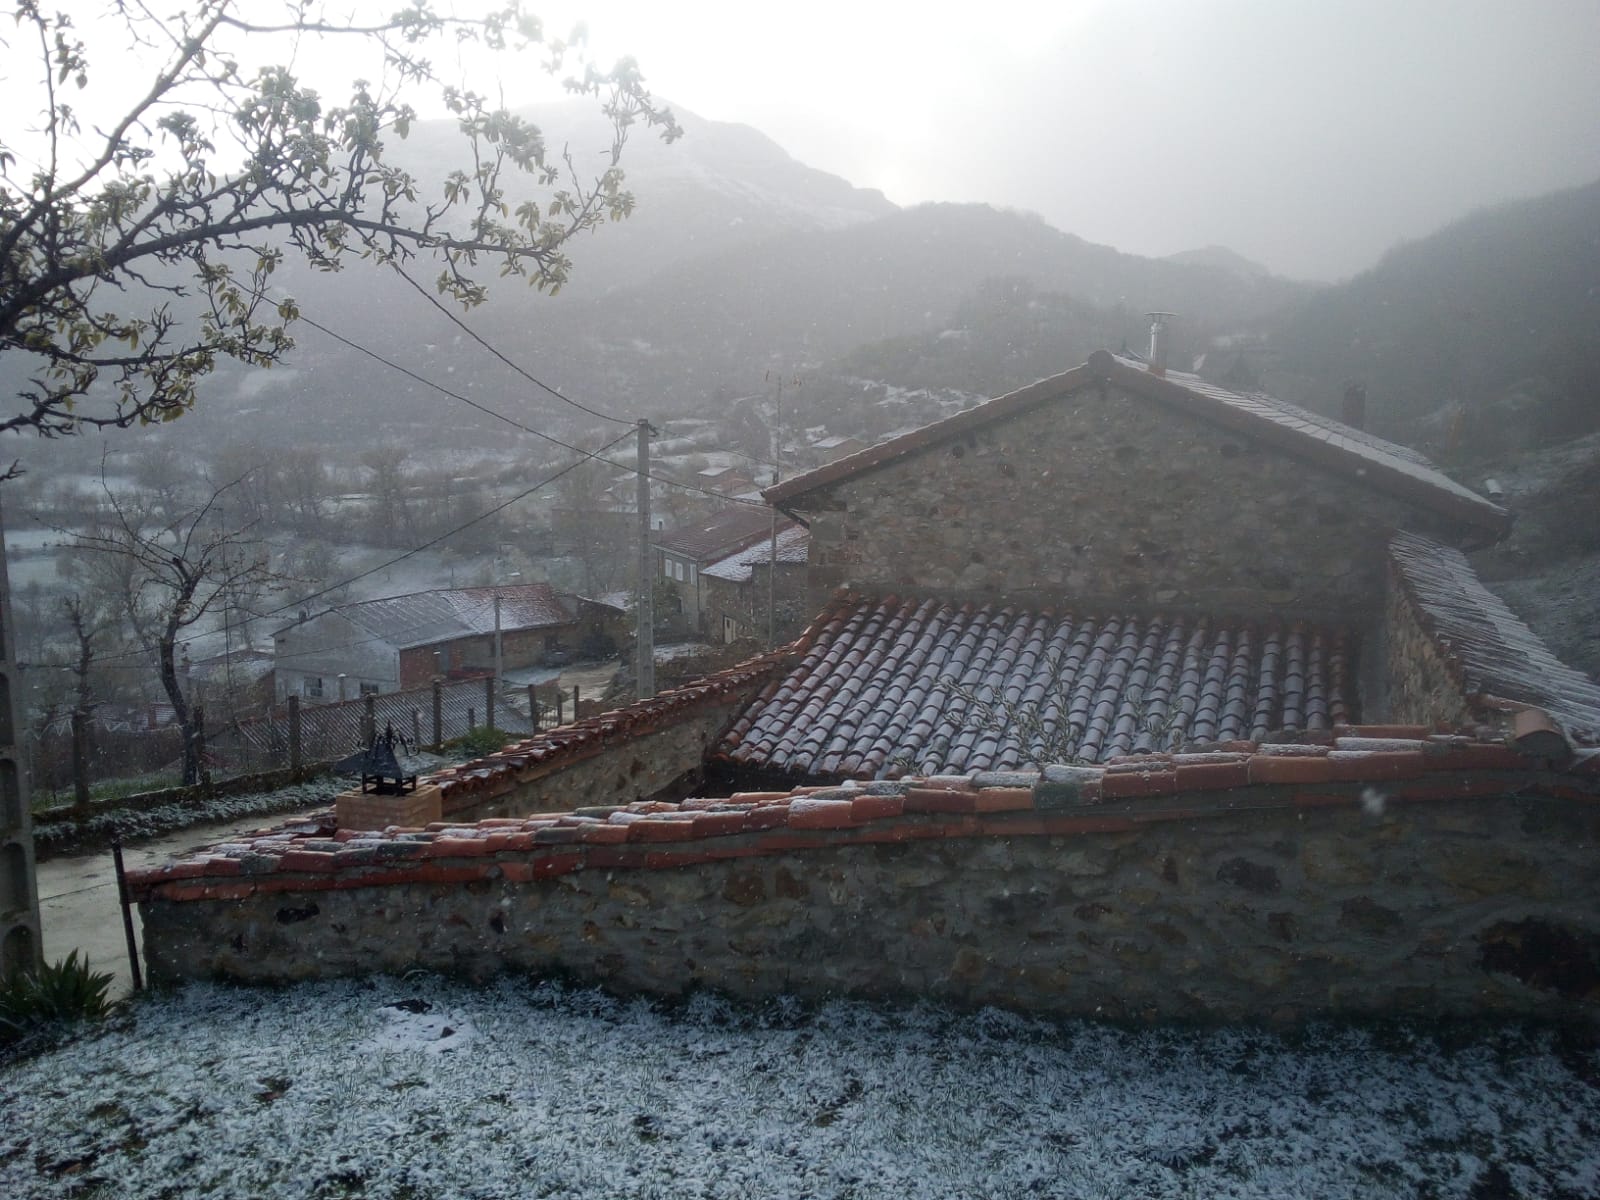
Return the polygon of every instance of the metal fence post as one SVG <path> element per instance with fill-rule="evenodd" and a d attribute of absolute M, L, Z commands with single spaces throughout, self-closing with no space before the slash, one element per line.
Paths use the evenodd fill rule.
<path fill-rule="evenodd" d="M 443 717 L 442 694 L 442 680 L 436 676 L 432 682 L 432 743 L 435 750 L 443 746 Z"/>
<path fill-rule="evenodd" d="M 486 727 L 493 731 L 496 727 L 495 705 L 496 701 L 496 677 L 492 674 L 486 678 Z"/>
<path fill-rule="evenodd" d="M 376 737 L 375 724 L 375 694 L 369 693 L 363 697 L 362 728 L 362 741 L 364 746 L 370 746 Z"/>
<path fill-rule="evenodd" d="M 292 770 L 299 770 L 302 765 L 302 738 L 300 704 L 299 697 L 291 694 L 287 699 L 288 711 L 288 730 L 289 764 Z"/>

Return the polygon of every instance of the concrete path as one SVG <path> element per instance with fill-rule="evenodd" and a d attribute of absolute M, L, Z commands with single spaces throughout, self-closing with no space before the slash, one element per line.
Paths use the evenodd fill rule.
<path fill-rule="evenodd" d="M 90 855 L 55 857 L 40 864 L 37 871 L 45 959 L 50 962 L 65 958 L 75 948 L 88 959 L 93 970 L 113 973 L 112 998 L 121 998 L 131 990 L 131 978 L 111 851 L 107 849 Z M 123 847 L 126 868 L 156 865 L 188 850 L 223 841 L 235 835 L 288 822 L 330 806 L 322 804 L 303 812 L 255 816 L 229 821 L 196 825 L 174 833 Z M 137 908 L 134 915 L 136 936 L 140 931 Z"/>

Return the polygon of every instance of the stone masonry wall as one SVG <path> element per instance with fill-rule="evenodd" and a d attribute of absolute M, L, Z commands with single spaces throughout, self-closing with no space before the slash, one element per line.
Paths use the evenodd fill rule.
<path fill-rule="evenodd" d="M 1071 597 L 1077 605 L 1175 607 L 1218 613 L 1283 612 L 1308 619 L 1380 617 L 1387 537 L 1395 527 L 1430 529 L 1429 517 L 1349 479 L 1111 386 L 1087 389 L 801 497 L 795 505 L 811 525 L 812 610 L 836 588 L 1018 594 L 1032 590 Z"/>
<path fill-rule="evenodd" d="M 1415 608 L 1395 579 L 1390 579 L 1386 609 L 1387 717 L 1398 722 L 1431 725 L 1443 723 L 1453 727 L 1467 727 L 1474 721 L 1459 681 L 1442 656 L 1438 646 L 1421 625 Z"/>
<path fill-rule="evenodd" d="M 198 879 L 215 863 L 139 884 L 149 971 L 157 982 L 212 976 L 269 981 L 425 967 L 483 977 L 503 969 L 567 973 L 612 987 L 670 994 L 705 985 L 738 995 L 925 997 L 965 1005 L 996 1004 L 1039 1013 L 1141 1018 L 1299 1019 L 1322 1013 L 1525 1014 L 1593 1020 L 1600 1005 L 1600 937 L 1594 865 L 1600 817 L 1591 788 L 1513 797 L 1513 772 L 1445 772 L 1376 786 L 1263 784 L 1162 796 L 1140 795 L 1136 776 L 1054 767 L 1029 793 L 1026 776 L 890 785 L 766 801 L 742 809 L 624 814 L 629 824 L 539 826 L 544 832 L 439 830 L 431 847 L 348 844 L 339 854 L 366 855 L 360 883 L 333 875 L 252 879 L 248 856 L 232 879 Z M 1325 778 L 1328 767 L 1263 757 L 1261 778 Z M 273 870 L 316 872 L 335 857 L 291 850 Z M 1257 774 L 1254 760 L 1178 765 L 1179 772 Z M 734 829 L 732 836 L 698 837 L 699 824 Z M 1371 761 L 1385 771 L 1400 763 L 1391 753 Z M 1515 757 L 1490 746 L 1482 758 Z"/>
<path fill-rule="evenodd" d="M 339 826 L 345 829 L 382 829 L 392 825 L 416 827 L 444 819 L 463 822 L 568 809 L 581 805 L 620 804 L 688 793 L 702 778 L 706 755 L 783 659 L 776 654 L 648 701 L 556 728 L 509 745 L 495 754 L 431 774 L 406 796 L 387 796 L 348 791 L 335 800 Z"/>

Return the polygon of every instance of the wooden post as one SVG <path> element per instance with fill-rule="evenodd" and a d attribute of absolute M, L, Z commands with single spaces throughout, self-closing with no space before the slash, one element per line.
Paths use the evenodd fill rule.
<path fill-rule="evenodd" d="M 435 750 L 441 748 L 443 743 L 442 698 L 442 680 L 436 676 L 432 682 L 432 744 Z"/>
<path fill-rule="evenodd" d="M 486 727 L 493 731 L 496 727 L 496 717 L 495 710 L 497 677 L 491 674 L 486 680 Z"/>
<path fill-rule="evenodd" d="M 302 767 L 302 731 L 299 696 L 291 695 L 287 699 L 288 711 L 288 731 L 289 765 L 294 771 Z"/>
<path fill-rule="evenodd" d="M 469 732 L 477 727 L 476 720 L 476 712 L 475 708 L 469 706 L 467 713 L 467 731 Z"/>
<path fill-rule="evenodd" d="M 535 733 L 539 732 L 540 726 L 539 704 L 537 694 L 537 686 L 531 682 L 528 686 L 528 695 L 530 707 L 530 722 L 531 732 Z"/>
<path fill-rule="evenodd" d="M 556 691 L 556 723 L 558 726 L 564 723 L 563 705 L 564 697 L 564 692 L 558 685 Z"/>

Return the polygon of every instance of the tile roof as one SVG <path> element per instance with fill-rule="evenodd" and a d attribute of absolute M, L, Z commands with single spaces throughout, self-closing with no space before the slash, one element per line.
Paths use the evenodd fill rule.
<path fill-rule="evenodd" d="M 1449 478 L 1418 452 L 1261 393 L 1240 394 L 1212 385 L 1195 375 L 1173 371 L 1158 376 L 1141 363 L 1100 350 L 1080 366 L 770 487 L 762 493 L 770 502 L 788 510 L 808 493 L 858 476 L 888 463 L 1105 381 L 1335 471 L 1369 487 L 1466 526 L 1500 536 L 1509 529 L 1510 517 L 1504 509 Z"/>
<path fill-rule="evenodd" d="M 769 537 L 703 568 L 702 575 L 742 584 L 751 580 L 755 565 L 769 563 L 772 558 L 772 548 Z M 809 541 L 809 529 L 784 519 L 777 537 L 777 559 L 780 564 L 803 564 L 808 561 Z"/>
<path fill-rule="evenodd" d="M 1403 532 L 1392 538 L 1388 552 L 1401 586 L 1417 610 L 1423 625 L 1455 672 L 1464 695 L 1488 697 L 1540 708 L 1559 724 L 1570 741 L 1591 746 L 1600 745 L 1600 688 L 1586 675 L 1560 662 L 1526 624 L 1482 584 L 1461 551 L 1416 534 Z"/>
<path fill-rule="evenodd" d="M 1504 744 L 1410 727 L 1333 727 L 1325 745 L 1242 744 L 1226 752 L 1152 755 L 1099 767 L 1053 766 L 1038 772 L 983 772 L 683 800 L 595 806 L 567 812 L 368 831 L 336 828 L 331 814 L 235 837 L 167 864 L 128 871 L 134 900 L 233 902 L 251 895 L 430 883 L 460 887 L 483 881 L 522 884 L 590 870 L 667 870 L 709 862 L 802 852 L 854 844 L 894 844 L 933 839 L 1073 837 L 1134 831 L 1153 824 L 1237 818 L 1242 809 L 1313 810 L 1368 807 L 1375 787 L 1386 807 L 1483 800 L 1514 794 L 1593 799 L 1599 786 L 1592 774 L 1553 772 Z"/>
<path fill-rule="evenodd" d="M 770 508 L 753 504 L 739 504 L 723 510 L 710 518 L 681 525 L 656 535 L 652 542 L 656 547 L 701 562 L 708 563 L 722 559 L 752 544 L 758 538 L 770 535 L 772 518 Z M 780 529 L 787 524 L 780 515 Z"/>
<path fill-rule="evenodd" d="M 327 611 L 339 613 L 375 637 L 403 649 L 470 636 L 493 634 L 494 627 L 494 596 L 501 596 L 500 626 L 503 632 L 533 629 L 566 624 L 576 619 L 570 601 L 547 583 L 434 590 L 337 606 Z"/>
<path fill-rule="evenodd" d="M 866 599 L 841 595 L 813 627 L 800 659 L 784 678 L 769 685 L 731 728 L 718 753 L 730 762 L 811 777 L 882 778 L 917 772 L 1008 769 L 1045 761 L 1104 761 L 1115 756 L 1329 728 L 1347 717 L 1351 685 L 1345 632 L 1296 624 L 1232 622 L 1201 617 L 1061 614 L 1000 605 L 960 606 L 936 600 Z"/>

